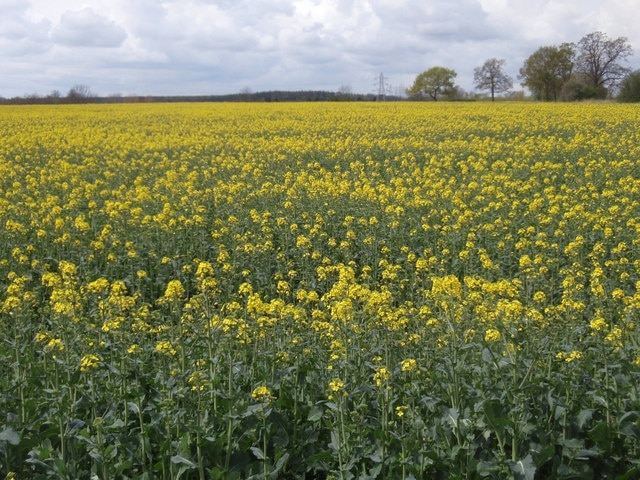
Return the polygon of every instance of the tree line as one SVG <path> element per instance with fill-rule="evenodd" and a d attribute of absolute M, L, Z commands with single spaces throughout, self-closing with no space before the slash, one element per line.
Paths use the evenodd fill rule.
<path fill-rule="evenodd" d="M 34 94 L 21 97 L 5 98 L 0 97 L 0 104 L 62 104 L 95 103 L 101 104 L 112 103 L 160 103 L 183 102 L 313 102 L 336 101 L 377 101 L 376 94 L 362 94 L 316 90 L 309 90 L 291 91 L 277 90 L 253 92 L 244 92 L 215 95 L 126 95 L 114 94 L 106 96 L 99 96 L 92 93 L 88 87 L 79 84 L 71 89 L 65 96 L 55 91 L 45 96 Z M 400 100 L 400 97 L 387 95 L 386 100 Z"/>
<path fill-rule="evenodd" d="M 613 98 L 616 93 L 619 101 L 640 101 L 640 69 L 634 72 L 623 64 L 634 52 L 626 37 L 611 39 L 604 33 L 598 31 L 585 35 L 578 43 L 566 43 L 556 46 L 547 46 L 541 47 L 528 57 L 519 71 L 518 78 L 522 86 L 527 87 L 534 99 L 545 101 L 568 101 Z M 408 96 L 413 99 L 429 99 L 435 101 L 442 97 L 451 98 L 458 94 L 458 87 L 453 83 L 457 74 L 453 69 L 437 66 L 420 73 L 407 91 Z M 474 87 L 482 91 L 488 91 L 493 101 L 496 94 L 507 92 L 513 88 L 513 79 L 504 72 L 505 60 L 490 58 L 480 67 L 474 68 Z"/>

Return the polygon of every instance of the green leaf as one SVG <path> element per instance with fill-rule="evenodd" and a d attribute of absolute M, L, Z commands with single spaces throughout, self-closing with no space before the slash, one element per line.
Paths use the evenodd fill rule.
<path fill-rule="evenodd" d="M 627 472 L 617 477 L 617 480 L 626 480 L 637 479 L 640 473 L 640 467 L 636 466 L 631 469 Z"/>
<path fill-rule="evenodd" d="M 136 403 L 132 402 L 127 402 L 127 405 L 130 410 L 135 414 L 138 415 L 140 411 L 139 408 L 139 407 Z"/>
<path fill-rule="evenodd" d="M 484 411 L 489 425 L 496 431 L 502 431 L 503 427 L 511 425 L 512 422 L 504 410 L 502 402 L 496 398 L 491 400 L 487 400 L 484 405 Z"/>
<path fill-rule="evenodd" d="M 289 436 L 285 428 L 279 428 L 272 436 L 271 440 L 272 440 L 273 445 L 280 447 L 285 448 L 289 445 L 289 440 L 290 442 Z"/>
<path fill-rule="evenodd" d="M 323 411 L 322 407 L 318 405 L 314 405 L 310 410 L 307 419 L 308 421 L 313 422 L 319 421 L 322 417 L 323 413 Z"/>
<path fill-rule="evenodd" d="M 555 444 L 548 443 L 545 447 L 542 447 L 540 451 L 536 457 L 536 463 L 538 467 L 542 466 L 547 462 L 553 459 L 555 452 Z"/>
<path fill-rule="evenodd" d="M 331 441 L 328 446 L 333 450 L 337 452 L 340 448 L 340 442 L 339 435 L 338 431 L 334 429 L 334 430 L 331 431 Z"/>
<path fill-rule="evenodd" d="M 499 471 L 500 469 L 499 465 L 494 461 L 489 461 L 489 462 L 480 460 L 476 466 L 476 470 L 480 477 L 487 477 Z"/>
<path fill-rule="evenodd" d="M 514 478 L 518 480 L 534 480 L 536 469 L 532 456 L 529 454 L 523 459 L 521 459 L 515 462 L 510 462 L 510 466 L 511 470 L 514 474 Z"/>
<path fill-rule="evenodd" d="M 184 465 L 190 468 L 196 468 L 196 465 L 192 462 L 186 458 L 180 455 L 175 455 L 171 457 L 171 462 L 175 464 L 179 464 Z"/>
<path fill-rule="evenodd" d="M 251 447 L 250 449 L 254 456 L 259 460 L 264 460 L 265 458 L 265 456 L 263 452 L 260 448 L 256 447 Z"/>
<path fill-rule="evenodd" d="M 6 427 L 0 434 L 0 441 L 5 441 L 12 445 L 18 445 L 20 441 L 20 438 L 17 432 L 10 427 Z"/>
<path fill-rule="evenodd" d="M 610 433 L 611 435 L 610 428 L 606 421 L 602 421 L 589 430 L 589 437 L 599 446 L 605 450 L 609 448 L 611 440 Z"/>
<path fill-rule="evenodd" d="M 578 413 L 577 418 L 577 425 L 579 429 L 583 429 L 586 424 L 590 421 L 595 411 L 595 409 L 583 409 Z"/>
<path fill-rule="evenodd" d="M 271 475 L 277 474 L 286 464 L 290 456 L 290 454 L 285 452 L 278 460 L 275 465 L 274 469 L 271 473 Z"/>
<path fill-rule="evenodd" d="M 371 460 L 371 461 L 375 463 L 379 463 L 382 462 L 382 459 L 380 455 L 376 453 L 375 453 L 368 455 L 364 458 L 367 458 Z"/>
<path fill-rule="evenodd" d="M 640 439 L 640 428 L 637 424 L 638 419 L 640 416 L 639 412 L 635 411 L 631 411 L 625 413 L 620 419 L 619 424 L 619 428 L 620 434 L 637 439 Z"/>

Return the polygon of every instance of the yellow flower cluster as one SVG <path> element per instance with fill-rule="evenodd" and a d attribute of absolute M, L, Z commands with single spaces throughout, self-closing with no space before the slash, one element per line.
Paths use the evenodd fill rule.
<path fill-rule="evenodd" d="M 582 358 L 583 356 L 582 352 L 575 350 L 574 351 L 568 352 L 560 352 L 556 354 L 556 358 L 565 362 L 569 363 L 573 362 Z"/>
<path fill-rule="evenodd" d="M 161 341 L 156 344 L 155 351 L 159 353 L 171 356 L 176 356 L 177 352 L 176 348 L 173 346 L 171 342 L 167 341 Z"/>
<path fill-rule="evenodd" d="M 332 392 L 337 393 L 343 391 L 345 387 L 345 385 L 343 381 L 339 379 L 333 379 L 333 380 L 329 382 L 329 387 Z"/>
<path fill-rule="evenodd" d="M 409 358 L 404 360 L 401 362 L 401 371 L 404 372 L 411 372 L 417 369 L 418 365 L 417 366 L 417 361 L 413 358 Z"/>
<path fill-rule="evenodd" d="M 259 402 L 267 404 L 271 402 L 274 398 L 269 388 L 263 385 L 261 385 L 255 388 L 254 388 L 251 394 L 252 398 L 257 402 Z"/>
<path fill-rule="evenodd" d="M 93 354 L 89 354 L 81 357 L 80 367 L 80 371 L 85 373 L 91 371 L 95 369 L 100 365 L 100 361 L 99 357 Z"/>
<path fill-rule="evenodd" d="M 377 387 L 381 387 L 386 384 L 390 377 L 390 373 L 388 369 L 385 367 L 378 367 L 373 375 L 373 379 Z"/>
<path fill-rule="evenodd" d="M 501 332 L 495 329 L 491 328 L 486 330 L 484 340 L 487 342 L 495 342 L 500 340 L 501 338 Z"/>

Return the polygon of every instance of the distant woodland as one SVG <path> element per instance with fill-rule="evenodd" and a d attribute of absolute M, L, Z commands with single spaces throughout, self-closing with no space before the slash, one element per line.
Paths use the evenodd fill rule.
<path fill-rule="evenodd" d="M 40 96 L 35 94 L 22 97 L 4 98 L 0 97 L 0 104 L 65 104 L 88 103 L 141 103 L 164 102 L 286 102 L 299 101 L 303 102 L 326 101 L 365 101 L 388 100 L 402 100 L 400 96 L 386 95 L 382 98 L 373 94 L 356 94 L 352 93 L 310 90 L 306 91 L 282 91 L 244 92 L 222 95 L 176 96 L 146 96 L 132 95 L 124 96 L 120 95 L 96 96 L 82 86 L 72 87 L 68 94 L 63 96 L 55 93 L 45 96 Z"/>

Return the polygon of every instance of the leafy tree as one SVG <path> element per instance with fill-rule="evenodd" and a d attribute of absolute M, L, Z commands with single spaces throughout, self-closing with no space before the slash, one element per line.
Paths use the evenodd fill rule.
<path fill-rule="evenodd" d="M 478 67 L 474 69 L 474 77 L 475 87 L 481 90 L 490 90 L 492 102 L 495 98 L 495 93 L 499 93 L 508 91 L 514 86 L 511 78 L 502 71 L 505 64 L 505 60 L 499 60 L 495 58 L 490 59 L 486 60 L 482 67 Z"/>
<path fill-rule="evenodd" d="M 603 32 L 593 32 L 583 37 L 577 45 L 577 56 L 575 62 L 575 70 L 583 75 L 590 86 L 604 93 L 603 97 L 606 96 L 607 89 L 614 87 L 631 70 L 620 64 L 633 53 L 632 48 L 625 37 L 620 37 L 616 39 L 610 39 Z"/>
<path fill-rule="evenodd" d="M 618 100 L 622 102 L 640 102 L 640 69 L 630 73 L 621 81 L 620 90 L 618 96 Z"/>
<path fill-rule="evenodd" d="M 563 84 L 560 95 L 560 100 L 565 101 L 574 101 L 600 98 L 604 98 L 607 94 L 607 89 L 603 87 L 596 87 L 592 86 L 586 76 L 581 73 L 574 72 L 568 80 Z"/>
<path fill-rule="evenodd" d="M 435 66 L 419 74 L 416 78 L 413 85 L 407 90 L 407 94 L 412 98 L 423 98 L 426 96 L 437 102 L 439 95 L 446 95 L 455 91 L 453 79 L 458 75 L 454 70 L 443 67 Z"/>
<path fill-rule="evenodd" d="M 540 48 L 525 60 L 523 67 L 519 70 L 519 77 L 522 81 L 522 85 L 528 87 L 534 97 L 540 100 L 558 100 L 563 86 L 571 77 L 573 71 L 574 45 L 569 43 L 564 43 L 559 46 L 546 46 Z"/>

